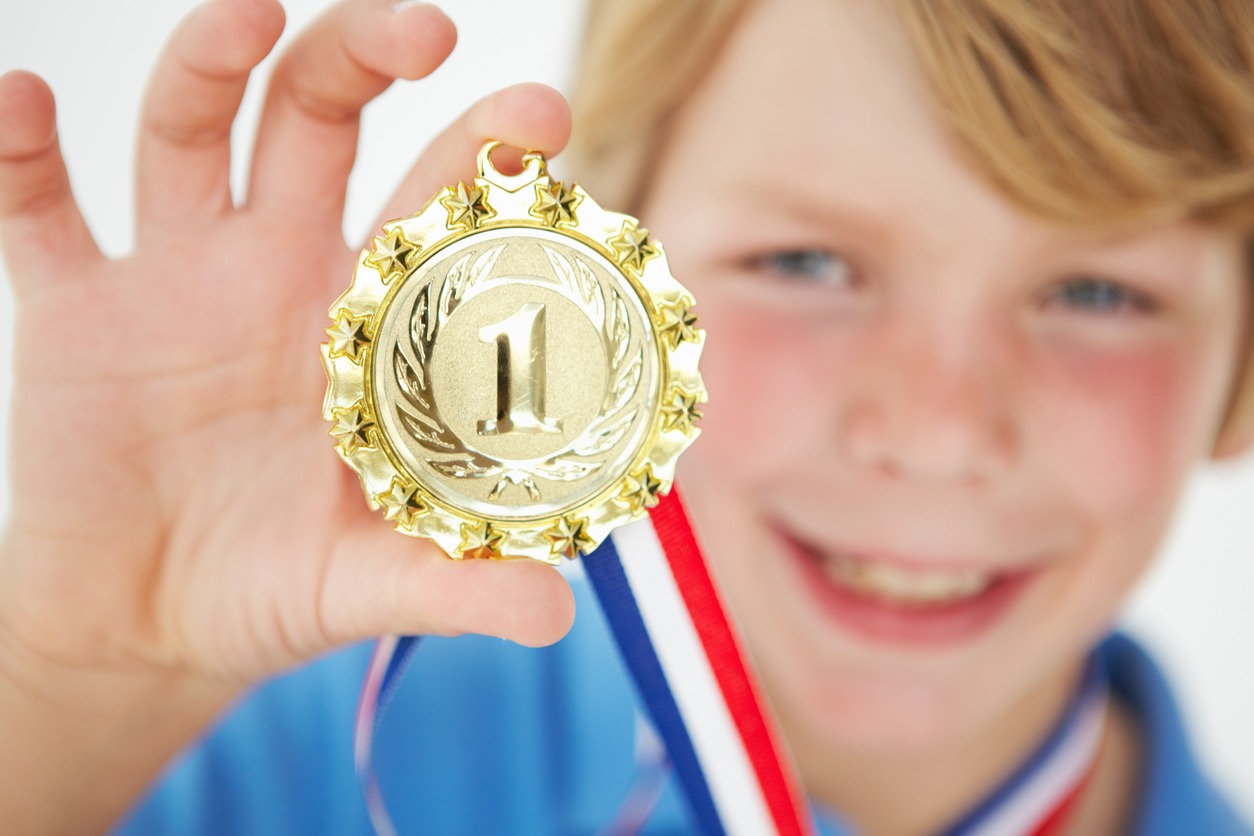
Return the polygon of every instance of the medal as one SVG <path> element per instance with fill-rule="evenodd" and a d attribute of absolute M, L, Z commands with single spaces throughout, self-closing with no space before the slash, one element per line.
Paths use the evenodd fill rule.
<path fill-rule="evenodd" d="M 350 287 L 332 306 L 322 356 L 328 379 L 324 413 L 342 459 L 358 474 L 368 503 L 406 534 L 430 538 L 453 558 L 523 556 L 555 563 L 589 553 L 617 526 L 645 515 L 672 486 L 676 459 L 696 437 L 705 391 L 697 368 L 704 337 L 692 312 L 693 297 L 670 275 L 662 248 L 634 218 L 602 209 L 581 187 L 552 180 L 541 154 L 528 153 L 521 173 L 508 176 L 495 168 L 490 155 L 501 143 L 489 142 L 480 150 L 474 183 L 445 188 L 414 215 L 389 222 L 359 258 Z"/>

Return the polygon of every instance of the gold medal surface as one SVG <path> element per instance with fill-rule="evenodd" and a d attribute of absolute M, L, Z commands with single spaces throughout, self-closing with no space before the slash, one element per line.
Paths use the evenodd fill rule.
<path fill-rule="evenodd" d="M 691 310 L 694 299 L 670 274 L 662 247 L 630 216 L 603 210 L 579 187 L 550 179 L 543 156 L 528 153 L 521 173 L 507 176 L 492 166 L 491 153 L 500 143 L 490 142 L 480 151 L 475 182 L 444 188 L 416 215 L 389 222 L 359 258 L 350 288 L 332 305 L 322 357 L 329 381 L 323 410 L 342 459 L 358 474 L 368 502 L 404 533 L 432 539 L 453 557 L 530 557 L 552 563 L 594 550 L 614 527 L 642 516 L 671 488 L 677 456 L 696 438 L 705 392 L 697 367 L 705 336 Z"/>

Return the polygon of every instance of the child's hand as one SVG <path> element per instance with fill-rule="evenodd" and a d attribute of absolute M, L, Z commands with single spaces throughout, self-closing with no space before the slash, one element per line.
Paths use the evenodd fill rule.
<path fill-rule="evenodd" d="M 97 249 L 72 197 L 56 140 L 51 93 L 40 79 L 19 71 L 0 78 L 0 242 L 12 276 L 15 303 L 11 519 L 0 550 L 0 715 L 18 723 L 20 695 L 74 707 L 70 690 L 89 681 L 107 690 L 90 696 L 112 712 L 108 689 L 135 697 L 145 686 L 176 715 L 180 696 L 218 706 L 243 684 L 344 642 L 384 632 L 485 632 L 532 644 L 553 642 L 567 630 L 574 607 L 561 576 L 538 563 L 451 561 L 429 543 L 400 536 L 366 506 L 354 475 L 338 460 L 320 412 L 325 381 L 318 354 L 329 305 L 348 284 L 356 255 L 341 236 L 345 183 L 355 155 L 359 109 L 397 77 L 420 78 L 442 63 L 456 39 L 451 22 L 430 6 L 393 11 L 380 0 L 344 1 L 292 42 L 276 68 L 261 121 L 248 192 L 236 207 L 228 188 L 230 127 L 249 72 L 276 42 L 283 16 L 274 0 L 217 0 L 195 10 L 174 35 L 153 73 L 139 138 L 137 248 L 125 260 L 109 261 Z M 566 104 L 549 88 L 526 86 L 505 90 L 478 104 L 431 145 L 383 214 L 385 218 L 415 212 L 440 185 L 472 176 L 475 153 L 486 137 L 551 153 L 563 147 L 570 127 Z M 25 727 L 32 750 L 63 745 L 66 733 L 40 740 L 33 718 Z M 194 731 L 173 720 L 167 749 Z"/>

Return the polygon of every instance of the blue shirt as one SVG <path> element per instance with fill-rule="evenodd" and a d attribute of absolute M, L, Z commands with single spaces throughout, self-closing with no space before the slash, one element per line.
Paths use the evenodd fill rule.
<path fill-rule="evenodd" d="M 376 736 L 376 763 L 384 795 L 399 833 L 478 834 L 595 834 L 612 820 L 633 780 L 636 713 L 631 687 L 591 592 L 575 582 L 579 617 L 570 635 L 553 647 L 536 650 L 485 637 L 425 638 Z M 177 759 L 116 831 L 120 834 L 372 834 L 353 766 L 352 737 L 356 700 L 370 652 L 364 644 L 334 654 L 266 683 L 245 698 L 201 741 Z M 1186 833 L 1245 836 L 1253 833 L 1205 778 L 1188 743 L 1181 718 L 1161 672 L 1140 647 L 1124 636 L 1113 636 L 1097 650 L 1116 695 L 1130 707 L 1139 724 L 1144 762 L 1136 833 L 1151 836 Z M 691 833 L 676 785 L 670 781 L 645 833 Z M 835 821 L 821 820 L 824 833 L 840 832 Z"/>

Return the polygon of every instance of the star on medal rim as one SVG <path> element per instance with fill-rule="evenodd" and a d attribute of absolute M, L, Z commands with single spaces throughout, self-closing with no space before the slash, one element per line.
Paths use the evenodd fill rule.
<path fill-rule="evenodd" d="M 677 429 L 689 435 L 694 429 L 695 422 L 702 418 L 703 414 L 697 405 L 701 399 L 699 393 L 692 392 L 681 386 L 676 386 L 671 389 L 667 402 L 662 406 L 663 428 L 668 431 Z"/>
<path fill-rule="evenodd" d="M 625 477 L 619 496 L 628 503 L 633 514 L 640 514 L 658 505 L 665 484 L 655 476 L 651 465 L 646 465 L 643 470 Z"/>
<path fill-rule="evenodd" d="M 368 332 L 369 317 L 355 317 L 346 309 L 341 308 L 337 313 L 333 325 L 323 330 L 329 339 L 329 356 L 333 358 L 338 357 L 345 357 L 358 364 L 364 349 L 371 344 L 371 338 Z"/>
<path fill-rule="evenodd" d="M 547 226 L 556 227 L 563 224 L 573 225 L 577 223 L 575 210 L 584 199 L 562 182 L 558 181 L 546 186 L 538 184 L 535 189 L 536 199 L 530 210 L 530 214 L 538 218 Z"/>
<path fill-rule="evenodd" d="M 345 455 L 351 456 L 361 448 L 374 446 L 370 434 L 377 426 L 359 400 L 352 406 L 345 408 L 334 408 L 332 412 L 335 423 L 328 433 L 338 440 L 340 448 Z"/>
<path fill-rule="evenodd" d="M 411 528 L 416 517 L 424 515 L 430 511 L 430 506 L 420 497 L 420 489 L 415 485 L 398 477 L 394 477 L 387 491 L 374 497 L 384 510 L 385 519 L 396 522 L 398 526 L 407 529 Z"/>
<path fill-rule="evenodd" d="M 469 186 L 460 181 L 455 187 L 450 188 L 449 193 L 440 199 L 440 203 L 448 212 L 448 228 L 478 229 L 484 221 L 496 216 L 496 211 L 487 203 L 487 187 Z"/>
<path fill-rule="evenodd" d="M 677 348 L 683 342 L 699 342 L 699 329 L 695 328 L 698 318 L 686 300 L 681 299 L 659 309 L 657 320 L 659 331 L 672 350 Z"/>
<path fill-rule="evenodd" d="M 489 521 L 481 521 L 473 523 L 463 523 L 460 528 L 461 541 L 457 550 L 462 558 L 499 559 L 503 557 L 501 549 L 506 534 L 493 526 Z"/>
<path fill-rule="evenodd" d="M 596 541 L 588 532 L 589 521 L 587 517 L 577 517 L 563 516 L 554 521 L 553 525 L 543 533 L 550 546 L 550 553 L 555 556 L 559 555 L 572 559 L 587 553 L 596 546 Z"/>
<path fill-rule="evenodd" d="M 652 242 L 649 232 L 631 221 L 625 221 L 618 234 L 607 242 L 614 253 L 619 264 L 639 274 L 643 272 L 645 263 L 659 252 L 657 245 Z"/>
<path fill-rule="evenodd" d="M 387 284 L 399 275 L 404 275 L 413 265 L 415 258 L 422 248 L 410 241 L 399 228 L 394 228 L 382 235 L 373 238 L 373 251 L 366 256 L 366 262 L 378 271 L 384 283 Z"/>

